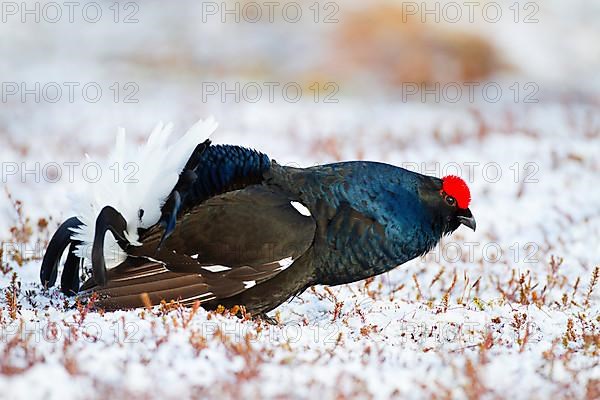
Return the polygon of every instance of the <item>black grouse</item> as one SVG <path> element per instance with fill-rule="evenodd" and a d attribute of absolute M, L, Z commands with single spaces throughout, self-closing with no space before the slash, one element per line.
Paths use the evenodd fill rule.
<path fill-rule="evenodd" d="M 82 213 L 65 221 L 50 241 L 42 264 L 40 276 L 43 285 L 50 288 L 56 282 L 61 255 L 69 247 L 61 278 L 61 291 L 66 294 L 86 297 L 94 292 L 98 294 L 96 305 L 107 310 L 140 307 L 176 299 L 186 305 L 199 301 L 206 309 L 243 305 L 252 314 L 264 314 L 314 284 L 336 285 L 362 280 L 388 271 L 431 250 L 443 236 L 456 230 L 461 224 L 475 230 L 475 221 L 469 208 L 470 192 L 464 181 L 454 175 L 440 179 L 382 163 L 356 161 L 301 168 L 282 166 L 262 153 L 242 147 L 229 145 L 214 145 L 208 139 L 193 144 L 178 169 L 172 185 L 156 200 L 155 211 L 143 201 L 133 202 L 134 206 L 121 211 L 117 202 L 96 203 L 91 217 Z M 80 268 L 90 271 L 91 276 L 80 286 Z M 115 248 L 109 249 L 107 231 L 114 237 Z M 155 169 L 160 183 L 162 165 L 151 164 Z M 161 163 L 150 154 L 149 159 L 155 163 Z M 116 248 L 119 254 L 110 254 Z"/>

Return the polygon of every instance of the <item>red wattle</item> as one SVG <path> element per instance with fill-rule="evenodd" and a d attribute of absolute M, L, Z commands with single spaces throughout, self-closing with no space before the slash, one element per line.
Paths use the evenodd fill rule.
<path fill-rule="evenodd" d="M 442 178 L 443 184 L 443 190 L 446 194 L 451 196 L 455 198 L 457 202 L 459 208 L 465 209 L 468 208 L 471 198 L 470 191 L 467 185 L 463 179 L 457 176 L 453 175 L 449 175 Z"/>

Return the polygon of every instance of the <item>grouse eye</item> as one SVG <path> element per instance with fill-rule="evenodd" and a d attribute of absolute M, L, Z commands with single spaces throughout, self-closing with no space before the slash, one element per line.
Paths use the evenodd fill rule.
<path fill-rule="evenodd" d="M 447 195 L 445 198 L 446 202 L 451 206 L 455 206 L 456 202 L 456 199 L 454 197 L 450 196 Z"/>

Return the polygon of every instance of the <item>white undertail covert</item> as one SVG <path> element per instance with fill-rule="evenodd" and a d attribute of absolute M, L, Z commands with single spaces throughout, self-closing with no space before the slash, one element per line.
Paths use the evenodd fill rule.
<path fill-rule="evenodd" d="M 159 122 L 149 136 L 145 144 L 137 147 L 126 141 L 125 128 L 118 128 L 115 148 L 106 160 L 94 160 L 86 154 L 87 162 L 95 162 L 100 166 L 101 176 L 97 182 L 87 182 L 82 191 L 73 196 L 73 200 L 75 215 L 82 221 L 83 225 L 73 230 L 73 238 L 83 243 L 75 249 L 75 254 L 83 258 L 86 265 L 91 265 L 91 253 L 95 230 L 95 222 L 101 210 L 106 206 L 111 206 L 121 213 L 127 222 L 126 238 L 133 244 L 138 244 L 137 228 L 148 228 L 159 221 L 161 214 L 161 208 L 177 182 L 180 173 L 197 145 L 208 139 L 218 126 L 217 122 L 212 117 L 197 122 L 177 141 L 169 145 L 168 140 L 173 130 L 173 124 Z M 106 267 L 110 268 L 120 264 L 125 258 L 125 254 L 120 249 L 111 233 L 107 232 L 104 247 Z M 142 209 L 142 218 L 138 218 Z"/>

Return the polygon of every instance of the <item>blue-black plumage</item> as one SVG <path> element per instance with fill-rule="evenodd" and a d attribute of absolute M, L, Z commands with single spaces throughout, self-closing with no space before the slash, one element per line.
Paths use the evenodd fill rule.
<path fill-rule="evenodd" d="M 213 145 L 207 140 L 196 146 L 179 175 L 179 179 L 162 205 L 160 218 L 154 225 L 138 229 L 138 243 L 126 243 L 127 229 L 112 210 L 104 213 L 119 222 L 97 221 L 97 225 L 124 230 L 113 232 L 126 255 L 125 260 L 114 268 L 106 270 L 101 259 L 104 232 L 97 233 L 92 271 L 105 268 L 83 284 L 80 291 L 85 295 L 95 291 L 100 295 L 99 305 L 109 309 L 137 307 L 173 299 L 188 305 L 199 300 L 204 307 L 243 305 L 252 312 L 265 313 L 314 284 L 336 285 L 364 279 L 390 270 L 432 249 L 443 236 L 456 230 L 461 224 L 475 229 L 475 221 L 468 207 L 470 196 L 465 182 L 456 177 L 440 179 L 382 163 L 361 161 L 351 161 L 305 168 L 287 167 L 254 150 L 232 145 Z M 69 244 L 62 228 L 60 238 L 52 241 L 42 268 L 42 278 L 50 276 L 58 263 L 56 259 Z M 78 288 L 67 288 L 66 293 L 77 292 Z"/>

